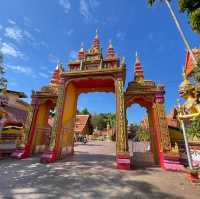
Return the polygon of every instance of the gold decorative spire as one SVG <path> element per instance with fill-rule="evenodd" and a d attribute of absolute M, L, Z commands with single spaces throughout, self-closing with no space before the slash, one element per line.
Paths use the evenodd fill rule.
<path fill-rule="evenodd" d="M 107 51 L 107 58 L 112 58 L 116 57 L 113 47 L 112 42 L 113 41 L 109 40 L 109 45 Z"/>
<path fill-rule="evenodd" d="M 135 56 L 136 56 L 135 65 L 134 74 L 134 78 L 137 82 L 138 81 L 144 80 L 144 76 L 142 66 L 138 55 L 137 50 Z"/>
<path fill-rule="evenodd" d="M 112 40 L 109 40 L 109 48 L 113 48 L 112 44 Z"/>
<path fill-rule="evenodd" d="M 84 43 L 82 41 L 81 44 L 80 52 L 83 52 L 84 50 Z"/>
<path fill-rule="evenodd" d="M 57 63 L 56 66 L 56 70 L 59 70 L 60 64 L 61 63 Z"/>
<path fill-rule="evenodd" d="M 183 67 L 182 77 L 183 75 L 183 80 L 179 87 L 179 93 L 183 94 L 181 93 L 184 92 L 187 90 L 189 90 L 193 88 L 193 86 L 189 79 L 187 79 L 184 69 Z"/>
<path fill-rule="evenodd" d="M 98 39 L 99 37 L 98 33 L 98 29 L 96 29 L 96 32 L 95 39 Z"/>
<path fill-rule="evenodd" d="M 81 47 L 78 53 L 78 59 L 80 60 L 84 59 L 85 55 L 84 49 L 84 45 L 82 41 L 81 43 Z"/>
<path fill-rule="evenodd" d="M 123 55 L 122 60 L 122 62 L 120 63 L 125 64 L 125 57 Z"/>
<path fill-rule="evenodd" d="M 98 30 L 96 30 L 96 34 L 93 41 L 92 46 L 92 50 L 94 50 L 100 52 L 100 44 L 99 39 Z"/>
<path fill-rule="evenodd" d="M 140 63 L 140 59 L 139 58 L 137 50 L 135 54 L 136 59 L 135 63 Z"/>

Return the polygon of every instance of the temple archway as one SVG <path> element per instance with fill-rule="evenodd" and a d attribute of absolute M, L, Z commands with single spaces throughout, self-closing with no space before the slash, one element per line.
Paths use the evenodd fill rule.
<path fill-rule="evenodd" d="M 41 162 L 46 163 L 53 162 L 55 161 L 64 155 L 73 153 L 73 130 L 77 106 L 77 98 L 81 93 L 96 92 L 114 92 L 116 96 L 116 153 L 117 167 L 119 168 L 130 169 L 130 157 L 128 147 L 128 140 L 126 128 L 126 121 L 124 91 L 125 76 L 126 68 L 124 60 L 120 60 L 115 53 L 110 41 L 105 58 L 100 49 L 98 33 L 96 33 L 92 46 L 89 50 L 85 50 L 82 45 L 78 54 L 77 59 L 69 62 L 68 65 L 68 71 L 64 71 L 61 65 L 57 66 L 53 74 L 52 79 L 49 85 L 44 87 L 39 91 L 33 93 L 32 98 L 33 100 L 32 105 L 32 110 L 29 119 L 27 122 L 26 129 L 29 139 L 25 141 L 25 147 L 17 150 L 14 156 L 20 158 L 24 158 L 30 155 L 34 144 L 33 137 L 37 136 L 37 131 L 35 130 L 38 126 L 38 119 L 40 122 L 40 108 L 39 103 L 40 99 L 48 99 L 55 95 L 56 99 L 55 114 L 48 150 L 44 152 L 41 158 Z"/>
<path fill-rule="evenodd" d="M 126 91 L 126 108 L 127 108 L 134 104 L 138 104 L 142 107 L 146 108 L 148 117 L 149 128 L 150 132 L 151 148 L 154 155 L 154 160 L 156 164 L 160 164 L 161 167 L 164 167 L 164 153 L 170 151 L 171 147 L 168 129 L 166 122 L 164 107 L 164 93 L 165 93 L 163 85 L 156 85 L 154 81 L 149 80 L 145 80 L 140 60 L 138 56 L 136 56 L 135 68 L 134 75 L 134 80 L 129 82 Z"/>
<path fill-rule="evenodd" d="M 153 142 L 154 140 L 152 136 L 152 129 L 149 128 L 149 124 L 148 113 L 147 108 L 141 106 L 137 104 L 132 104 L 131 106 L 127 107 L 127 112 L 126 110 L 127 116 L 128 125 L 127 127 L 129 142 L 129 150 L 132 157 L 133 164 L 133 168 L 149 167 L 158 165 L 158 157 L 157 150 L 153 149 L 153 147 L 157 146 Z"/>
<path fill-rule="evenodd" d="M 131 165 L 131 160 L 129 152 L 127 131 L 126 114 L 126 108 L 136 103 L 147 108 L 152 127 L 152 141 L 159 158 L 160 165 L 163 166 L 164 162 L 163 153 L 170 150 L 170 144 L 168 131 L 165 119 L 164 104 L 164 87 L 157 85 L 152 81 L 144 80 L 143 72 L 141 66 L 138 56 L 136 58 L 134 81 L 129 82 L 128 87 L 125 92 L 126 65 L 124 59 L 120 60 L 115 53 L 111 41 L 104 57 L 100 47 L 98 33 L 96 33 L 92 46 L 89 50 L 85 50 L 82 45 L 76 59 L 68 62 L 68 71 L 64 70 L 61 64 L 58 64 L 51 78 L 51 82 L 40 90 L 32 93 L 32 103 L 25 126 L 25 137 L 20 148 L 16 150 L 13 156 L 20 159 L 28 157 L 39 146 L 44 144 L 43 135 L 39 135 L 38 128 L 44 128 L 47 121 L 49 110 L 55 107 L 55 111 L 54 122 L 52 127 L 48 144 L 41 157 L 41 162 L 46 163 L 54 162 L 66 155 L 73 154 L 74 148 L 74 137 L 73 132 L 77 107 L 77 101 L 78 97 L 81 93 L 98 92 L 113 92 L 116 97 L 116 156 L 117 168 L 124 169 L 130 169 Z M 42 131 L 43 134 L 46 132 Z"/>

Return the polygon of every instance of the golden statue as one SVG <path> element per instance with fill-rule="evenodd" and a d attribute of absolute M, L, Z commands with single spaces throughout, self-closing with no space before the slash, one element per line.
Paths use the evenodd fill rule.
<path fill-rule="evenodd" d="M 185 99 L 185 103 L 181 106 L 180 103 L 177 110 L 178 114 L 178 119 L 194 119 L 199 116 L 200 116 L 200 105 L 197 100 L 198 100 L 197 97 L 195 87 L 195 85 L 191 83 L 189 79 L 186 78 L 185 73 L 183 73 L 183 77 L 184 79 L 180 86 L 179 87 L 179 92 L 180 96 L 181 96 Z"/>

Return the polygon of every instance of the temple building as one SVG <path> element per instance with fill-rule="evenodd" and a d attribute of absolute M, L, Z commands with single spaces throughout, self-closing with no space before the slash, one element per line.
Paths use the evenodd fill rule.
<path fill-rule="evenodd" d="M 174 114 L 172 110 L 171 112 L 166 115 L 166 122 L 168 127 L 170 138 L 172 145 L 174 145 L 174 143 L 178 141 L 182 141 L 183 139 L 183 135 L 181 130 L 180 125 L 177 119 L 175 117 L 174 119 Z M 145 129 L 145 130 L 149 131 L 149 124 L 148 117 L 144 117 L 144 118 L 140 123 L 141 128 Z"/>
<path fill-rule="evenodd" d="M 15 91 L 9 90 L 7 90 L 4 95 L 8 100 L 7 104 L 8 105 L 3 108 L 10 114 L 19 122 L 25 123 L 26 118 L 27 114 L 27 110 L 29 106 L 29 104 L 23 100 L 21 99 L 27 98 L 26 94 L 22 92 Z"/>
<path fill-rule="evenodd" d="M 186 55 L 184 69 L 184 70 L 186 77 L 190 76 L 194 68 L 194 63 L 190 54 L 188 50 L 186 53 Z M 197 58 L 197 61 L 199 59 L 200 55 L 200 49 L 198 48 L 194 48 L 193 50 L 192 48 L 193 55 L 194 53 L 195 58 Z"/>
<path fill-rule="evenodd" d="M 21 99 L 28 97 L 22 92 L 13 91 L 9 90 L 7 90 L 0 94 L 0 157 L 3 157 L 12 153 L 20 143 L 23 136 L 23 129 L 27 116 L 28 109 L 30 105 Z"/>
<path fill-rule="evenodd" d="M 75 123 L 74 128 L 74 134 L 76 140 L 77 140 L 76 138 L 79 136 L 91 135 L 93 132 L 93 128 L 91 122 L 91 116 L 89 115 L 76 115 Z"/>

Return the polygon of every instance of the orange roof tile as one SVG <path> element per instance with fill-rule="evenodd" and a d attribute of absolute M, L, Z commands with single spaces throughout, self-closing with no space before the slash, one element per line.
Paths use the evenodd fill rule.
<path fill-rule="evenodd" d="M 88 121 L 90 117 L 90 115 L 76 115 L 76 119 L 75 123 L 74 132 L 77 133 L 82 132 L 87 124 Z"/>
<path fill-rule="evenodd" d="M 192 58 L 189 52 L 190 51 L 187 51 L 186 56 L 185 64 L 184 68 L 184 72 L 185 72 L 187 78 L 189 75 L 191 75 L 192 71 L 193 71 L 194 65 Z M 200 49 L 192 49 L 193 52 L 195 57 L 200 56 Z"/>

